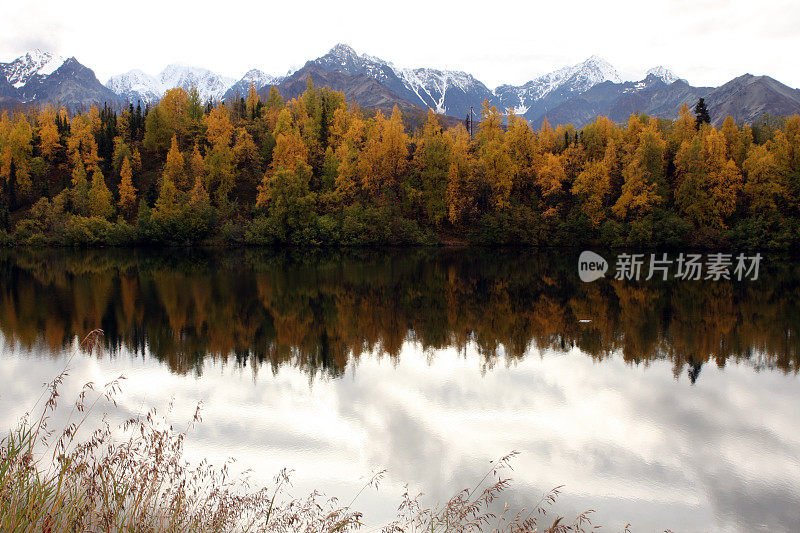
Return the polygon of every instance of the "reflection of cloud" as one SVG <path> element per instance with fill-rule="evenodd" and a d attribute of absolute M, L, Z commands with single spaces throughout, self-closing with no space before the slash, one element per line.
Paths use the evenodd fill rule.
<path fill-rule="evenodd" d="M 800 500 L 798 500 L 797 487 L 782 483 L 746 480 L 733 472 L 727 472 L 725 476 L 716 476 L 706 480 L 709 493 L 709 499 L 713 502 L 715 519 L 721 526 L 732 530 L 753 531 L 797 531 L 800 524 Z"/>
<path fill-rule="evenodd" d="M 186 448 L 191 457 L 219 461 L 233 455 L 241 468 L 252 468 L 267 481 L 281 466 L 295 469 L 295 495 L 316 487 L 347 501 L 364 484 L 364 476 L 378 468 L 390 469 L 379 493 L 367 492 L 357 502 L 372 523 L 392 516 L 405 481 L 412 492 L 426 492 L 426 502 L 446 499 L 459 489 L 471 486 L 489 469 L 488 461 L 519 449 L 511 476 L 516 480 L 504 498 L 518 505 L 529 505 L 554 485 L 566 485 L 555 511 L 573 515 L 590 507 L 598 510 L 595 522 L 614 530 L 631 521 L 635 530 L 726 531 L 766 528 L 772 531 L 793 531 L 800 525 L 796 510 L 800 504 L 800 421 L 795 413 L 798 399 L 797 378 L 777 372 L 755 372 L 745 364 L 703 368 L 703 380 L 693 387 L 673 378 L 669 360 L 631 367 L 617 356 L 598 362 L 575 349 L 565 354 L 535 352 L 512 366 L 499 365 L 481 375 L 481 360 L 470 347 L 466 356 L 453 350 L 438 350 L 430 357 L 411 343 L 406 343 L 397 361 L 365 355 L 339 379 L 315 379 L 311 388 L 306 372 L 288 365 L 260 375 L 207 360 L 201 377 L 173 375 L 161 364 L 122 356 L 113 360 L 75 359 L 72 381 L 103 381 L 121 372 L 128 376 L 120 407 L 132 413 L 176 399 L 170 421 L 188 421 L 198 400 L 204 400 L 203 424 L 191 435 Z M 52 359 L 18 354 L 0 358 L 0 379 L 7 384 L 0 397 L 0 423 L 8 426 L 12 412 L 31 403 L 56 366 Z"/>

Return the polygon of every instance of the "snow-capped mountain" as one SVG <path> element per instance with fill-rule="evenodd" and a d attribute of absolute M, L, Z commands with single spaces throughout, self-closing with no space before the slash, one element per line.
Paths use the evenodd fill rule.
<path fill-rule="evenodd" d="M 494 90 L 503 109 L 513 108 L 517 114 L 526 116 L 538 114 L 543 109 L 555 106 L 574 95 L 584 92 L 597 84 L 609 81 L 616 83 L 622 83 L 622 78 L 617 70 L 605 60 L 597 56 L 592 56 L 581 63 L 565 67 L 535 78 L 520 86 L 503 85 Z"/>
<path fill-rule="evenodd" d="M 463 117 L 468 113 L 471 105 L 478 111 L 484 98 L 495 102 L 495 95 L 481 82 L 468 73 L 457 71 L 422 68 L 398 68 L 391 62 L 366 54 L 358 54 L 351 46 L 339 43 L 326 54 L 307 63 L 305 68 L 313 65 L 327 72 L 336 72 L 351 76 L 361 76 L 373 79 L 400 98 L 422 109 L 430 108 L 452 116 Z"/>
<path fill-rule="evenodd" d="M 645 77 L 646 78 L 652 75 L 656 77 L 665 83 L 669 85 L 681 79 L 676 75 L 669 69 L 663 66 L 657 66 L 650 69 L 646 72 Z"/>
<path fill-rule="evenodd" d="M 258 69 L 251 69 L 238 81 L 228 88 L 224 96 L 226 100 L 231 98 L 246 97 L 252 84 L 257 92 L 270 85 L 274 85 L 280 83 L 285 77 L 274 77 Z"/>
<path fill-rule="evenodd" d="M 205 68 L 188 66 L 179 64 L 170 64 L 156 78 L 137 69 L 110 78 L 106 86 L 121 97 L 131 102 L 152 103 L 161 98 L 168 89 L 180 87 L 188 91 L 196 87 L 201 100 L 205 102 L 210 99 L 221 100 L 227 91 L 237 80 L 221 76 Z"/>
<path fill-rule="evenodd" d="M 425 107 L 424 102 L 418 98 L 401 76 L 400 72 L 391 62 L 365 54 L 358 54 L 353 48 L 346 44 L 339 43 L 326 54 L 314 60 L 307 62 L 304 68 L 320 69 L 327 73 L 337 73 L 352 77 L 362 77 L 372 79 L 391 91 L 398 97 L 419 107 Z"/>
<path fill-rule="evenodd" d="M 400 70 L 400 76 L 410 91 L 414 93 L 425 107 L 431 108 L 440 113 L 458 117 L 465 116 L 469 111 L 470 106 L 474 106 L 486 99 L 490 101 L 495 100 L 495 95 L 481 82 L 469 74 L 461 71 L 440 70 L 425 68 Z"/>
<path fill-rule="evenodd" d="M 169 66 L 156 78 L 138 70 L 110 78 L 107 86 L 123 98 L 132 101 L 155 102 L 169 88 L 177 86 L 188 89 L 196 85 L 202 99 L 227 99 L 245 96 L 252 83 L 260 91 L 271 84 L 283 88 L 287 97 L 294 97 L 303 88 L 308 77 L 318 83 L 331 85 L 344 93 L 363 106 L 379 106 L 388 110 L 397 103 L 402 109 L 410 105 L 460 118 L 466 117 L 472 107 L 478 114 L 485 99 L 502 110 L 511 108 L 529 120 L 533 120 L 577 94 L 581 94 L 597 84 L 605 82 L 622 83 L 622 78 L 616 69 L 601 57 L 593 56 L 580 63 L 562 68 L 535 78 L 520 86 L 502 85 L 493 91 L 468 72 L 427 68 L 398 68 L 392 62 L 364 53 L 360 54 L 349 45 L 340 43 L 318 58 L 308 61 L 300 70 L 281 78 L 275 78 L 257 69 L 250 70 L 237 82 L 222 78 L 205 69 L 173 65 Z M 663 67 L 650 70 L 661 80 L 677 78 L 669 71 Z"/>
<path fill-rule="evenodd" d="M 94 104 L 116 104 L 119 98 L 99 82 L 92 70 L 79 63 L 74 57 L 66 58 L 39 49 L 28 52 L 8 63 L 0 63 L 0 105 L 13 107 L 28 103 L 62 105 L 73 109 L 86 108 Z"/>
<path fill-rule="evenodd" d="M 269 86 L 275 86 L 285 98 L 295 98 L 304 92 L 310 77 L 318 86 L 328 86 L 345 94 L 347 100 L 365 108 L 390 112 L 395 106 L 419 118 L 421 110 L 430 109 L 456 118 L 447 119 L 451 124 L 465 117 L 471 106 L 478 114 L 484 100 L 504 111 L 510 107 L 537 128 L 546 117 L 551 124 L 571 124 L 580 127 L 602 114 L 616 121 L 625 120 L 632 112 L 667 118 L 674 117 L 682 103 L 694 104 L 701 95 L 708 103 L 714 123 L 719 123 L 729 114 L 742 121 L 751 121 L 765 113 L 784 115 L 800 112 L 800 92 L 766 76 L 742 76 L 721 87 L 693 87 L 664 66 L 652 67 L 641 81 L 624 81 L 617 70 L 601 57 L 593 56 L 583 62 L 547 73 L 519 86 L 502 85 L 492 90 L 467 72 L 426 68 L 397 68 L 391 62 L 366 54 L 358 54 L 350 45 L 338 44 L 325 54 L 284 77 L 276 78 L 256 69 L 250 70 L 238 81 L 218 75 L 205 68 L 171 65 L 155 77 L 137 69 L 112 77 L 104 87 L 90 70 L 73 57 L 66 59 L 45 51 L 35 50 L 0 66 L 0 108 L 47 104 L 62 105 L 78 110 L 94 105 L 116 105 L 138 101 L 154 103 L 170 88 L 197 89 L 202 100 L 219 100 L 245 96 L 252 84 L 263 98 Z"/>
<path fill-rule="evenodd" d="M 159 76 L 159 80 L 165 91 L 171 88 L 179 87 L 188 90 L 196 88 L 202 101 L 213 100 L 221 100 L 228 88 L 232 86 L 237 80 L 218 75 L 207 69 L 199 67 L 194 67 L 178 64 L 173 64 L 166 67 Z"/>
<path fill-rule="evenodd" d="M 107 87 L 122 98 L 132 103 L 140 101 L 144 104 L 151 103 L 160 99 L 163 94 L 163 89 L 161 83 L 157 78 L 137 69 L 135 69 L 123 74 L 112 76 L 106 84 Z"/>
<path fill-rule="evenodd" d="M 0 63 L 0 67 L 8 82 L 16 88 L 21 88 L 35 76 L 48 76 L 57 70 L 66 60 L 66 58 L 36 49 L 21 56 L 9 63 L 4 64 Z"/>
<path fill-rule="evenodd" d="M 337 71 L 349 75 L 364 75 L 382 82 L 390 81 L 398 76 L 392 64 L 379 58 L 365 54 L 359 55 L 353 48 L 346 44 L 340 43 L 331 48 L 330 52 L 312 61 L 317 65 L 328 71 Z"/>

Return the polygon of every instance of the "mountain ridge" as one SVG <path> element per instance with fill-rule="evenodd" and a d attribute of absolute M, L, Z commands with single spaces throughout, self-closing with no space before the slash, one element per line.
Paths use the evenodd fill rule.
<path fill-rule="evenodd" d="M 93 104 L 156 103 L 170 87 L 196 88 L 203 101 L 218 101 L 244 97 L 252 84 L 262 95 L 275 85 L 285 98 L 293 98 L 303 91 L 309 76 L 317 85 L 328 85 L 345 93 L 348 99 L 363 107 L 390 111 L 395 105 L 406 111 L 432 109 L 438 113 L 462 120 L 472 110 L 478 115 L 484 100 L 502 110 L 511 109 L 537 127 L 546 116 L 551 124 L 571 124 L 580 127 L 600 115 L 619 121 L 636 112 L 672 119 L 683 102 L 693 106 L 699 97 L 705 97 L 714 123 L 719 123 L 729 114 L 741 122 L 751 122 L 766 114 L 784 115 L 800 112 L 800 90 L 791 88 L 768 76 L 742 75 L 718 87 L 694 87 L 664 66 L 651 67 L 640 81 L 625 80 L 616 68 L 600 56 L 593 55 L 585 60 L 535 77 L 520 85 L 503 84 L 491 89 L 474 76 L 464 71 L 430 68 L 398 68 L 391 62 L 356 50 L 341 42 L 324 54 L 308 61 L 299 69 L 284 76 L 273 76 L 258 69 L 251 69 L 238 80 L 220 75 L 206 68 L 173 63 L 154 76 L 137 69 L 110 77 L 105 86 L 99 82 L 91 69 L 82 65 L 73 57 L 68 59 L 40 50 L 33 50 L 7 63 L 0 63 L 0 106 L 49 103 L 72 106 L 85 106 Z"/>

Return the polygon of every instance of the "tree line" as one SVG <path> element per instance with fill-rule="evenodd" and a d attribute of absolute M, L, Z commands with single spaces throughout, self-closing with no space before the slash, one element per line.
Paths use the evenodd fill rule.
<path fill-rule="evenodd" d="M 406 117 L 396 107 L 389 116 L 350 105 L 341 92 L 315 87 L 310 78 L 305 93 L 286 103 L 274 87 L 264 99 L 252 87 L 246 97 L 227 104 L 202 103 L 196 91 L 170 90 L 155 107 L 118 110 L 93 107 L 83 114 L 47 107 L 0 116 L 0 242 L 24 245 L 230 244 L 357 245 L 463 243 L 555 245 L 598 244 L 610 246 L 677 246 L 797 249 L 800 235 L 800 116 L 764 120 L 755 126 L 739 125 L 729 116 L 719 129 L 707 123 L 708 108 L 701 101 L 695 116 L 686 104 L 675 121 L 634 114 L 622 125 L 602 116 L 579 130 L 571 126 L 550 127 L 546 119 L 537 131 L 510 109 L 506 114 L 485 102 L 473 137 L 462 125 L 446 127 L 443 118 L 430 111 L 424 121 Z"/>

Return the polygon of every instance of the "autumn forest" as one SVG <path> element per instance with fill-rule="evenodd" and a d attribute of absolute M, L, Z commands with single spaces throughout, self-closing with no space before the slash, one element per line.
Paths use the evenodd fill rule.
<path fill-rule="evenodd" d="M 275 88 L 263 99 L 252 89 L 246 98 L 224 104 L 203 103 L 195 91 L 171 90 L 153 108 L 92 109 L 81 113 L 48 107 L 1 115 L 0 122 L 0 243 L 25 245 L 238 244 L 348 245 L 469 243 L 494 244 L 723 247 L 797 249 L 800 242 L 800 117 L 766 118 L 754 126 L 737 124 L 729 117 L 718 129 L 685 104 L 675 121 L 633 115 L 621 126 L 602 116 L 578 131 L 571 126 L 530 125 L 510 110 L 505 114 L 486 103 L 473 133 L 431 112 L 425 116 L 404 116 L 397 107 L 390 115 L 361 109 L 346 102 L 343 93 L 316 86 L 309 80 L 306 92 L 286 103 Z"/>

